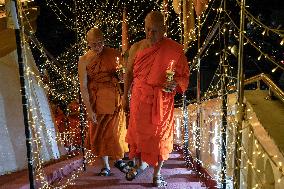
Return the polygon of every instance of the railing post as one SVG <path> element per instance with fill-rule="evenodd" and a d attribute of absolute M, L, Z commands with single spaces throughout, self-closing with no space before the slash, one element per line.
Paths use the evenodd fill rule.
<path fill-rule="evenodd" d="M 243 61 L 243 52 L 244 40 L 243 32 L 244 34 L 245 16 L 245 0 L 241 0 L 241 6 L 240 21 L 239 42 L 238 63 L 238 75 L 237 90 L 238 94 L 237 103 L 237 126 L 235 136 L 235 147 L 234 168 L 235 166 L 234 175 L 234 189 L 239 189 L 240 187 L 240 174 L 241 158 L 241 154 L 242 132 L 242 128 L 244 117 L 244 102 L 243 104 L 244 96 L 244 82 Z"/>
<path fill-rule="evenodd" d="M 194 167 L 189 165 L 193 163 L 192 158 L 189 152 L 189 128 L 188 121 L 189 123 L 188 116 L 188 110 L 186 100 L 186 91 L 183 95 L 183 124 L 184 128 L 183 141 L 183 150 L 184 156 L 186 160 L 186 164 L 188 168 L 189 167 L 193 168 Z"/>
<path fill-rule="evenodd" d="M 260 90 L 261 89 L 260 86 L 260 80 L 258 80 L 257 83 L 257 89 Z"/>
<path fill-rule="evenodd" d="M 220 58 L 221 74 L 221 85 L 222 103 L 222 107 L 221 111 L 222 115 L 221 134 L 221 189 L 226 189 L 227 179 L 227 123 L 227 116 L 228 110 L 227 112 L 227 107 L 228 99 L 227 101 L 228 96 L 227 92 L 228 78 L 227 79 L 228 70 L 227 51 L 226 51 L 228 43 L 227 39 L 228 37 L 227 27 L 225 14 L 223 12 L 222 16 L 223 24 L 222 31 L 223 29 L 223 53 L 222 53 Z M 224 0 L 223 3 L 223 8 L 225 12 L 226 9 L 226 0 Z"/>
<path fill-rule="evenodd" d="M 198 49 L 197 62 L 198 60 L 197 67 L 197 121 L 195 134 L 196 138 L 196 169 L 199 173 L 200 169 L 201 163 L 201 157 L 200 150 L 201 146 L 200 143 L 201 139 L 200 138 L 200 134 L 202 126 L 202 120 L 201 101 L 201 72 L 200 70 L 201 66 L 200 41 L 200 34 L 201 26 L 200 21 L 201 17 L 199 17 L 198 20 Z"/>
<path fill-rule="evenodd" d="M 80 117 L 79 115 L 80 121 L 80 125 L 81 141 L 81 149 L 83 157 L 83 170 L 86 171 L 86 163 L 85 146 L 84 148 L 85 144 L 85 139 L 86 135 L 84 134 L 88 133 L 86 131 L 86 121 L 85 117 L 86 115 L 85 113 L 83 101 L 81 95 L 80 88 L 79 91 L 79 107 Z"/>
<path fill-rule="evenodd" d="M 85 142 L 85 134 L 87 133 L 86 130 L 86 121 L 85 116 L 86 118 L 86 113 L 84 109 L 84 103 L 81 94 L 80 86 L 79 87 L 78 93 L 79 103 L 79 108 L 80 116 L 79 114 L 80 126 L 81 144 L 81 150 L 83 158 L 82 160 L 83 162 L 83 170 L 86 171 L 86 165 Z M 78 12 L 77 1 L 75 0 L 74 3 L 75 12 L 75 16 L 76 34 L 76 42 L 78 43 L 80 39 L 79 38 L 78 21 L 78 16 L 76 13 Z M 78 77 L 79 79 L 79 74 Z M 79 84 L 80 85 L 80 82 Z"/>
<path fill-rule="evenodd" d="M 227 157 L 227 97 L 228 97 L 226 89 L 228 82 L 227 76 L 228 66 L 225 61 L 226 57 L 226 55 L 224 55 L 225 57 L 223 58 L 222 73 L 221 85 L 222 89 L 221 88 L 222 94 L 222 117 L 221 136 L 221 179 L 222 189 L 226 189 L 227 169 L 226 163 Z"/>
<path fill-rule="evenodd" d="M 270 87 L 269 86 L 268 94 L 270 98 L 271 99 L 273 95 L 273 93 Z"/>
<path fill-rule="evenodd" d="M 11 14 L 15 13 L 14 23 L 16 43 L 18 60 L 20 84 L 21 87 L 22 107 L 24 122 L 25 129 L 26 143 L 27 152 L 28 170 L 29 177 L 30 189 L 34 189 L 35 188 L 34 181 L 34 174 L 33 161 L 32 140 L 32 134 L 29 126 L 28 109 L 28 101 L 26 91 L 25 70 L 25 66 L 23 58 L 22 47 L 23 43 L 22 38 L 22 30 L 23 32 L 22 23 L 19 14 L 17 1 L 16 0 L 12 0 L 10 3 L 9 7 L 11 12 L 10 11 Z"/>

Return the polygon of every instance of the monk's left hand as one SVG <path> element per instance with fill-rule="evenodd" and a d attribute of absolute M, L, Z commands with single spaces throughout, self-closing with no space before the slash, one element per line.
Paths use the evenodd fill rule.
<path fill-rule="evenodd" d="M 173 81 L 166 82 L 163 87 L 168 90 L 172 92 L 174 91 L 177 85 L 176 81 L 173 80 Z"/>
<path fill-rule="evenodd" d="M 123 95 L 122 101 L 122 105 L 123 109 L 126 114 L 129 114 L 129 109 L 130 111 L 129 104 L 129 100 L 127 96 L 125 95 Z"/>

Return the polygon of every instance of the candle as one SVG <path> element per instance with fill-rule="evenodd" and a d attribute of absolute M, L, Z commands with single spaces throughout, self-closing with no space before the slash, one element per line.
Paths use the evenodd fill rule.
<path fill-rule="evenodd" d="M 174 60 L 171 60 L 169 68 L 169 70 L 173 71 L 171 70 L 173 70 L 173 66 Z"/>
<path fill-rule="evenodd" d="M 170 60 L 170 62 L 167 70 L 166 71 L 166 81 L 165 86 L 162 90 L 165 92 L 172 92 L 174 91 L 174 87 L 170 84 L 174 81 L 174 73 L 175 75 L 174 68 L 174 64 L 175 60 Z"/>
<path fill-rule="evenodd" d="M 119 57 L 116 57 L 116 65 L 117 63 L 116 69 L 118 70 L 120 67 Z"/>

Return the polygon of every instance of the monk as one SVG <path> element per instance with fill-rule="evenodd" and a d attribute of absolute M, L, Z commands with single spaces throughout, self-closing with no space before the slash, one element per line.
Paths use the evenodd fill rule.
<path fill-rule="evenodd" d="M 78 68 L 80 87 L 82 98 L 85 105 L 88 118 L 90 120 L 94 123 L 89 130 L 89 140 L 91 151 L 102 159 L 102 168 L 99 174 L 101 176 L 111 176 L 109 161 L 109 157 L 115 159 L 115 167 L 119 168 L 123 173 L 127 172 L 129 168 L 127 164 L 121 160 L 128 149 L 125 139 L 126 131 L 125 114 L 122 108 L 122 98 L 118 86 L 118 80 L 115 74 L 118 62 L 121 58 L 120 52 L 112 48 L 106 47 L 104 44 L 104 38 L 100 29 L 96 28 L 92 28 L 87 33 L 87 42 L 90 49 L 79 59 Z"/>
<path fill-rule="evenodd" d="M 128 92 L 131 91 L 130 112 L 130 116 L 126 139 L 130 146 L 130 150 L 129 157 L 138 159 L 137 165 L 126 174 L 126 179 L 130 181 L 136 178 L 149 165 L 154 167 L 153 184 L 156 187 L 163 187 L 168 184 L 161 175 L 161 169 L 164 161 L 167 160 L 173 148 L 173 144 L 174 122 L 173 118 L 174 106 L 174 97 L 177 92 L 183 93 L 187 89 L 189 80 L 189 70 L 187 60 L 184 54 L 182 45 L 164 36 L 166 29 L 163 16 L 159 11 L 152 11 L 145 17 L 145 26 L 146 38 L 132 45 L 129 52 L 129 56 L 128 60 L 124 86 L 123 105 L 127 112 L 128 106 Z"/>

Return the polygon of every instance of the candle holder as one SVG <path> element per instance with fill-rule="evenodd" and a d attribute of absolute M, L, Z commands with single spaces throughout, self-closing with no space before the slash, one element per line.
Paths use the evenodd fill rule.
<path fill-rule="evenodd" d="M 171 60 L 170 64 L 167 70 L 166 71 L 166 84 L 168 84 L 172 83 L 173 80 L 174 82 L 174 76 L 175 72 L 173 68 L 174 60 Z M 173 92 L 173 89 L 171 88 L 166 87 L 162 90 L 165 92 Z"/>
<path fill-rule="evenodd" d="M 124 79 L 125 69 L 123 65 L 121 64 L 120 63 L 119 59 L 117 56 L 116 65 L 117 63 L 116 70 L 116 75 L 118 80 L 120 80 L 117 82 L 121 83 L 124 83 Z"/>

